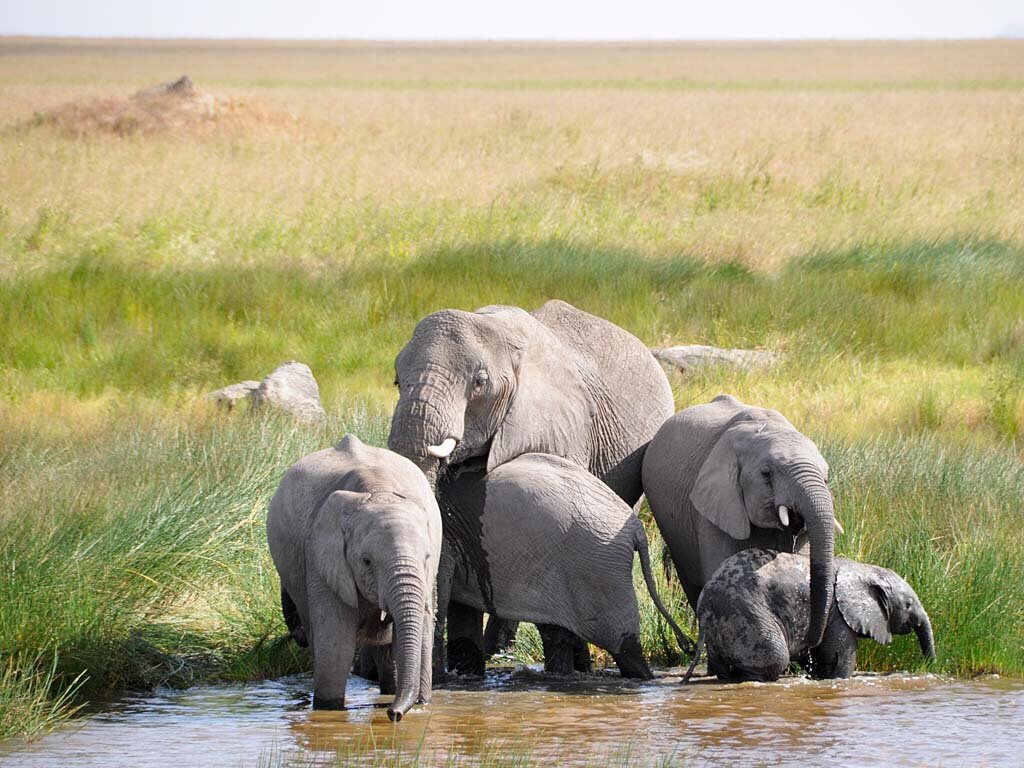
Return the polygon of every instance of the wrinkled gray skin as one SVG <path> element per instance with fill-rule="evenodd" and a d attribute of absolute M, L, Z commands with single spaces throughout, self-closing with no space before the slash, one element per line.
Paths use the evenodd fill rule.
<path fill-rule="evenodd" d="M 710 665 L 721 679 L 731 681 L 774 681 L 787 671 L 791 661 L 802 663 L 812 677 L 820 679 L 851 677 L 856 667 L 857 640 L 865 636 L 887 645 L 894 634 L 916 633 L 924 656 L 934 657 L 934 640 L 928 615 L 912 587 L 892 570 L 843 558 L 836 559 L 835 600 L 831 608 L 823 641 L 814 649 L 809 648 L 806 639 L 809 616 L 809 562 L 806 556 L 751 548 L 726 560 L 705 586 L 698 604 L 700 631 L 697 648 L 706 643 Z"/>
<path fill-rule="evenodd" d="M 643 342 L 621 328 L 560 301 L 549 301 L 532 313 L 510 306 L 488 306 L 473 312 L 446 309 L 420 320 L 412 337 L 396 358 L 396 381 L 400 395 L 393 416 L 388 446 L 418 464 L 434 485 L 440 466 L 455 467 L 474 457 L 484 457 L 488 471 L 524 453 L 537 452 L 564 457 L 603 479 L 627 504 L 636 504 L 642 493 L 640 476 L 643 452 L 658 428 L 674 411 L 672 392 L 663 370 Z M 447 437 L 458 441 L 452 453 L 442 460 L 431 455 L 427 447 L 441 445 Z M 501 643 L 493 638 L 515 635 L 506 624 L 489 629 L 493 646 Z M 450 619 L 458 626 L 461 615 L 471 632 L 477 617 L 454 611 Z"/>
<path fill-rule="evenodd" d="M 748 406 L 729 395 L 720 395 L 708 404 L 685 408 L 666 422 L 649 445 L 643 463 L 643 484 L 650 508 L 667 545 L 691 607 L 696 609 L 699 592 L 718 567 L 729 557 L 742 550 L 758 547 L 793 553 L 803 547 L 805 534 L 811 558 L 811 619 L 806 640 L 811 647 L 817 645 L 824 632 L 834 584 L 834 504 L 827 482 L 828 466 L 812 441 L 795 429 L 784 416 L 773 410 Z M 788 507 L 788 526 L 780 518 L 779 506 Z"/>
<path fill-rule="evenodd" d="M 473 312 L 442 310 L 420 320 L 412 337 L 396 358 L 396 380 L 400 396 L 393 415 L 388 447 L 415 462 L 434 481 L 441 460 L 430 455 L 427 448 L 454 437 L 458 444 L 444 462 L 453 466 L 472 457 L 486 456 L 488 471 L 524 453 L 537 452 L 564 457 L 604 480 L 627 504 L 636 504 L 642 492 L 640 477 L 643 451 L 655 432 L 674 410 L 671 389 L 662 368 L 642 342 L 621 328 L 560 301 L 550 301 L 532 313 L 510 306 L 489 306 Z"/>
<path fill-rule="evenodd" d="M 422 473 L 410 461 L 389 451 L 365 445 L 349 434 L 336 447 L 307 455 L 286 472 L 270 504 L 267 525 L 269 548 L 281 580 L 283 613 L 294 638 L 311 646 L 314 660 L 314 708 L 343 709 L 347 679 L 358 640 L 372 645 L 393 642 L 397 692 L 387 714 L 398 721 L 413 704 L 430 701 L 432 677 L 431 657 L 435 609 L 435 585 L 441 546 L 441 520 L 434 494 Z"/>
<path fill-rule="evenodd" d="M 452 605 L 466 606 L 510 619 L 533 622 L 544 628 L 546 656 L 553 641 L 565 656 L 556 672 L 572 671 L 574 646 L 563 629 L 611 652 L 623 676 L 647 679 L 653 677 L 640 649 L 638 605 L 632 578 L 634 552 L 639 552 L 642 570 L 651 597 L 684 648 L 690 644 L 662 604 L 653 582 L 645 530 L 633 510 L 607 486 L 583 468 L 560 457 L 536 453 L 519 456 L 484 474 L 482 466 L 445 474 L 439 482 L 444 492 L 444 535 L 455 560 L 451 583 L 439 582 L 439 599 L 449 593 Z M 481 675 L 483 670 L 481 623 L 477 619 L 474 643 Z M 549 669 L 558 662 L 549 658 Z"/>

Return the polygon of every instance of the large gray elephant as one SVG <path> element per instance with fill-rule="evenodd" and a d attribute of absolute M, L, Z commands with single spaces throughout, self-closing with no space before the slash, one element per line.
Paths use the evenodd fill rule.
<path fill-rule="evenodd" d="M 705 585 L 698 604 L 700 630 L 697 653 L 686 677 L 691 674 L 704 643 L 708 648 L 709 668 L 716 670 L 719 679 L 731 681 L 774 681 L 786 672 L 791 661 L 800 662 L 814 679 L 849 678 L 855 670 L 858 638 L 868 637 L 887 645 L 894 634 L 916 633 L 924 656 L 934 657 L 934 640 L 929 617 L 913 588 L 892 570 L 843 558 L 836 558 L 835 597 L 822 643 L 812 649 L 807 644 L 810 563 L 806 556 L 752 548 L 728 558 Z"/>
<path fill-rule="evenodd" d="M 617 326 L 560 301 L 550 301 L 531 313 L 511 306 L 488 306 L 473 312 L 445 309 L 420 320 L 411 338 L 395 359 L 399 400 L 394 411 L 388 446 L 420 466 L 434 485 L 440 466 L 455 467 L 470 459 L 484 457 L 488 471 L 524 453 L 537 452 L 563 457 L 591 471 L 629 504 L 636 504 L 642 493 L 640 476 L 644 450 L 660 425 L 675 411 L 670 385 L 658 362 L 640 340 Z M 456 605 L 449 615 L 449 636 L 472 631 L 479 616 Z M 489 647 L 500 646 L 497 636 L 515 636 L 508 623 L 493 623 L 488 625 Z"/>
<path fill-rule="evenodd" d="M 314 664 L 314 708 L 338 709 L 344 706 L 346 684 L 358 640 L 371 644 L 395 643 L 396 694 L 387 714 L 396 721 L 416 702 L 427 703 L 431 696 L 436 577 L 441 547 L 441 518 L 434 494 L 422 472 L 406 459 L 389 451 L 365 445 L 349 434 L 336 446 L 304 457 L 286 472 L 270 504 L 267 522 L 268 544 L 282 584 L 282 606 L 287 624 L 297 641 L 311 644 Z"/>
<path fill-rule="evenodd" d="M 757 547 L 792 553 L 809 541 L 811 575 L 808 644 L 812 647 L 820 643 L 832 598 L 834 578 L 834 502 L 827 484 L 828 465 L 812 441 L 796 430 L 785 417 L 773 410 L 746 405 L 730 395 L 719 395 L 711 403 L 683 409 L 664 424 L 650 443 L 643 462 L 643 483 L 649 506 L 667 545 L 691 607 L 696 610 L 699 593 L 716 569 L 729 557 L 742 550 Z"/>
<path fill-rule="evenodd" d="M 510 619 L 533 622 L 542 630 L 547 670 L 566 674 L 576 666 L 575 635 L 610 652 L 623 676 L 648 679 L 653 676 L 640 647 L 638 604 L 632 578 L 634 552 L 639 553 L 642 573 L 654 604 L 671 626 L 682 648 L 691 644 L 663 606 L 652 577 L 646 533 L 635 512 L 606 485 L 583 468 L 561 457 L 532 453 L 507 461 L 488 472 L 468 466 L 442 475 L 444 537 L 455 560 L 451 580 L 439 580 L 439 600 L 449 595 L 453 605 L 463 605 Z M 482 626 L 478 618 L 473 634 L 461 638 L 473 644 L 475 667 L 465 670 L 482 675 L 484 666 Z"/>
<path fill-rule="evenodd" d="M 673 396 L 665 374 L 649 350 L 636 337 L 613 324 L 560 301 L 549 301 L 532 313 L 510 306 L 488 306 L 473 312 L 445 309 L 420 320 L 411 338 L 395 359 L 399 400 L 393 415 L 388 447 L 412 460 L 434 479 L 441 461 L 452 466 L 473 457 L 485 456 L 488 471 L 524 453 L 537 452 L 560 456 L 585 468 L 606 482 L 627 504 L 636 504 L 642 493 L 640 474 L 644 450 L 659 427 L 674 411 Z"/>

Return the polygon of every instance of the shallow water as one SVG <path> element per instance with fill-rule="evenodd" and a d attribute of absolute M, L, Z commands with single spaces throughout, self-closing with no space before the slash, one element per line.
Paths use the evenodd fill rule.
<path fill-rule="evenodd" d="M 1024 682 L 998 679 L 959 680 L 929 676 L 863 675 L 847 681 L 819 682 L 794 677 L 774 684 L 721 685 L 706 679 L 682 687 L 674 670 L 644 684 L 609 675 L 575 680 L 551 680 L 528 668 L 510 672 L 490 673 L 486 682 L 458 683 L 436 691 L 430 707 L 413 709 L 397 727 L 388 721 L 384 706 L 388 700 L 360 678 L 351 677 L 347 695 L 351 709 L 341 712 L 311 712 L 309 675 L 245 685 L 220 685 L 126 697 L 84 722 L 31 744 L 0 744 L 0 763 L 5 766 L 255 766 L 262 758 L 353 751 L 375 742 L 381 755 L 399 748 L 411 753 L 420 745 L 428 758 L 452 754 L 471 759 L 507 745 L 530 754 L 537 764 L 614 763 L 627 756 L 646 763 L 667 755 L 686 765 L 809 765 L 824 763 L 854 765 L 1024 765 Z"/>

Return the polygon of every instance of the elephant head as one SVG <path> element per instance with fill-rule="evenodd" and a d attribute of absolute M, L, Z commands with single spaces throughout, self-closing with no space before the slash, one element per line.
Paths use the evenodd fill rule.
<path fill-rule="evenodd" d="M 415 462 L 433 483 L 441 462 L 457 463 L 476 456 L 486 456 L 488 470 L 519 455 L 533 451 L 555 454 L 587 467 L 594 402 L 584 383 L 577 354 L 534 316 L 518 308 L 493 305 L 472 313 L 455 310 L 442 310 L 419 321 L 411 339 L 396 358 L 396 384 L 399 388 L 399 399 L 393 417 L 388 447 Z"/>
<path fill-rule="evenodd" d="M 745 409 L 722 433 L 703 463 L 690 494 L 690 500 L 698 512 L 735 540 L 749 539 L 752 528 L 779 529 L 796 535 L 806 529 L 810 548 L 811 574 L 811 610 L 807 641 L 810 647 L 818 646 L 824 632 L 832 600 L 834 577 L 834 502 L 827 484 L 828 466 L 812 441 L 800 433 L 779 413 L 764 409 Z"/>
<path fill-rule="evenodd" d="M 339 489 L 332 493 L 322 508 L 312 531 L 313 556 L 316 567 L 345 603 L 359 611 L 361 634 L 385 633 L 389 617 L 393 622 L 393 648 L 397 675 L 396 696 L 387 714 L 398 721 L 412 705 L 430 698 L 430 659 L 433 637 L 434 586 L 441 543 L 440 527 L 421 506 L 394 492 L 363 493 Z"/>
<path fill-rule="evenodd" d="M 928 658 L 934 657 L 934 639 L 929 617 L 915 591 L 905 580 L 889 569 L 861 563 L 841 561 L 836 578 L 836 603 L 845 622 L 858 635 L 871 638 L 882 644 L 888 644 L 894 634 L 908 634 L 912 631 L 916 633 L 923 655 Z"/>

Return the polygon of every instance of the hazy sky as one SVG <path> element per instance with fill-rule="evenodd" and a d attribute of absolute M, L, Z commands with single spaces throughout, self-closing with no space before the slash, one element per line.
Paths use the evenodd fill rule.
<path fill-rule="evenodd" d="M 731 0 L 613 0 L 377 0 L 318 2 L 311 0 L 248 0 L 240 3 L 223 0 L 0 0 L 0 34 L 103 36 L 371 38 L 384 39 L 628 39 L 925 38 L 989 37 L 1008 34 L 1024 35 L 1024 0 Z"/>

